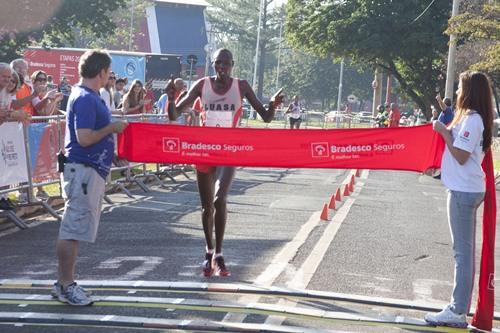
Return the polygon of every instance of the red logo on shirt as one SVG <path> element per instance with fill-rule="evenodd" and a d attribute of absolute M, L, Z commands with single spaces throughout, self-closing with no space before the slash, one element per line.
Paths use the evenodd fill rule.
<path fill-rule="evenodd" d="M 470 133 L 467 131 L 465 132 L 464 132 L 463 136 L 467 138 L 468 138 Z"/>

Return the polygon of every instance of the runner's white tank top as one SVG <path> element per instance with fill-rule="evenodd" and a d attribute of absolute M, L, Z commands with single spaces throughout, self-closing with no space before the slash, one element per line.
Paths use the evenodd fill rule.
<path fill-rule="evenodd" d="M 291 111 L 290 117 L 294 119 L 299 119 L 301 116 L 301 112 L 300 105 L 299 103 L 295 104 L 296 103 L 291 103 L 292 110 Z"/>
<path fill-rule="evenodd" d="M 202 125 L 212 127 L 236 127 L 238 126 L 242 111 L 242 100 L 239 85 L 239 79 L 233 78 L 231 86 L 229 90 L 225 94 L 221 95 L 214 92 L 210 78 L 211 77 L 205 77 L 201 97 L 202 110 L 201 117 Z"/>

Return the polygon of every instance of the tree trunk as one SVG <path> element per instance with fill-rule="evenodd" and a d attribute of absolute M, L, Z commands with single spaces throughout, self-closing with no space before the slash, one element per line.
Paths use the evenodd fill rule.
<path fill-rule="evenodd" d="M 406 81 L 397 70 L 394 62 L 390 61 L 388 64 L 389 67 L 381 66 L 386 68 L 398 81 L 402 88 L 413 100 L 419 107 L 422 111 L 428 121 L 431 117 L 430 105 L 431 105 L 430 99 L 426 96 L 420 96 L 408 85 Z"/>

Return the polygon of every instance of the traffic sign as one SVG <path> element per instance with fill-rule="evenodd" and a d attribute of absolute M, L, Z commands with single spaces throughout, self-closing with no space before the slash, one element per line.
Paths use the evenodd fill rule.
<path fill-rule="evenodd" d="M 350 94 L 347 98 L 348 102 L 353 103 L 357 101 L 357 97 L 356 96 L 351 94 L 351 96 Z"/>
<path fill-rule="evenodd" d="M 197 62 L 198 59 L 196 55 L 190 54 L 192 55 L 188 55 L 186 59 L 188 64 L 192 66 L 194 66 Z"/>

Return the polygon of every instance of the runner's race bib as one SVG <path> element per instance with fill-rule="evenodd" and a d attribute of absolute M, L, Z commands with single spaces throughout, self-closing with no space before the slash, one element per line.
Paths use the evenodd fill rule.
<path fill-rule="evenodd" d="M 233 112 L 231 111 L 209 111 L 207 112 L 206 113 L 206 117 L 205 126 L 214 127 L 232 127 L 233 125 Z"/>

